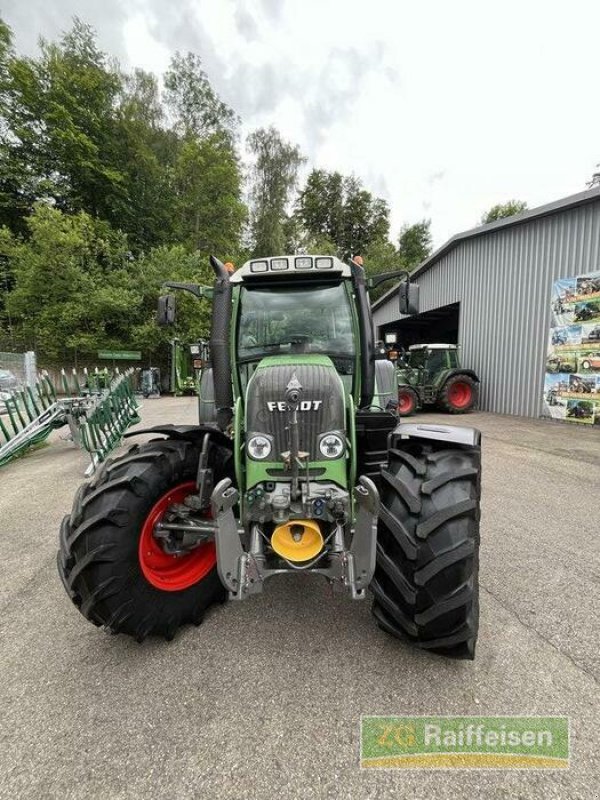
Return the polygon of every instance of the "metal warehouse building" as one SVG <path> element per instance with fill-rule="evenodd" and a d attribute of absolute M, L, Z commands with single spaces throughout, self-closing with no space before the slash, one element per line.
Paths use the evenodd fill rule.
<path fill-rule="evenodd" d="M 401 318 L 398 312 L 398 294 L 393 288 L 372 305 L 376 338 L 384 340 L 385 333 L 396 331 L 400 344 L 446 342 L 460 345 L 463 366 L 475 369 L 481 380 L 480 408 L 491 412 L 538 417 L 542 413 L 547 358 L 552 317 L 551 303 L 553 287 L 563 279 L 600 272 L 600 188 L 594 188 L 518 215 L 461 233 L 452 238 L 418 267 L 410 278 L 420 286 L 420 312 L 417 316 Z"/>

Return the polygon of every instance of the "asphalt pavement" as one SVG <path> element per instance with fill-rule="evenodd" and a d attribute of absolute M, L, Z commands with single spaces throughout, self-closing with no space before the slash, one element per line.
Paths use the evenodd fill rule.
<path fill-rule="evenodd" d="M 369 604 L 334 595 L 320 578 L 297 575 L 272 579 L 262 596 L 213 609 L 200 628 L 186 628 L 170 643 L 151 639 L 140 645 L 123 636 L 111 636 L 85 622 L 66 596 L 55 567 L 58 527 L 87 466 L 85 455 L 55 436 L 50 445 L 0 469 L 0 798 L 358 798 L 594 798 L 598 789 L 600 639 L 598 628 L 600 561 L 600 429 L 477 413 L 454 421 L 483 431 L 483 503 L 481 561 L 481 626 L 475 662 L 458 662 L 413 649 L 379 631 L 371 617 Z M 559 771 L 361 771 L 359 765 L 359 723 L 362 714 L 568 715 L 571 719 L 572 753 L 570 769 Z M 145 400 L 143 422 L 194 422 L 193 398 Z M 428 422 L 449 422 L 447 416 L 427 415 Z"/>

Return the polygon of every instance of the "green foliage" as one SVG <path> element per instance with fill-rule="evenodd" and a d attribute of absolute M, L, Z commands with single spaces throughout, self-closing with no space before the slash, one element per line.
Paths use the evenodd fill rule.
<path fill-rule="evenodd" d="M 164 78 L 167 106 L 175 118 L 177 127 L 187 136 L 202 137 L 217 133 L 233 134 L 238 122 L 234 113 L 217 95 L 212 87 L 206 74 L 202 69 L 200 57 L 190 52 L 184 55 L 178 52 L 173 57 L 169 68 Z"/>
<path fill-rule="evenodd" d="M 364 252 L 364 266 L 367 276 L 371 277 L 385 272 L 392 271 L 404 268 L 397 250 L 390 240 L 380 238 L 370 244 Z M 370 290 L 370 296 L 372 303 L 380 297 L 394 285 L 392 281 L 381 284 Z"/>
<path fill-rule="evenodd" d="M 432 239 L 430 230 L 431 220 L 424 220 L 410 225 L 406 225 L 402 227 L 398 242 L 398 250 L 400 266 L 405 269 L 411 271 L 415 268 L 431 253 L 432 245 Z"/>
<path fill-rule="evenodd" d="M 247 141 L 249 150 L 255 159 L 251 185 L 252 210 L 251 215 L 251 234 L 253 242 L 253 255 L 258 257 L 284 253 L 286 243 L 286 228 L 287 216 L 286 211 L 297 182 L 298 170 L 305 160 L 301 155 L 298 147 L 284 141 L 277 130 L 272 127 L 268 129 L 259 129 L 250 134 Z"/>
<path fill-rule="evenodd" d="M 41 197 L 51 198 L 59 208 L 71 212 L 83 209 L 110 221 L 122 209 L 126 199 L 124 176 L 115 161 L 117 142 L 111 131 L 114 107 L 122 84 L 117 72 L 107 65 L 105 57 L 96 47 L 91 29 L 76 19 L 73 28 L 58 44 L 42 42 L 40 59 L 11 57 L 8 62 L 3 104 L 5 123 L 0 143 L 3 184 L 2 206 L 15 206 L 23 219 L 31 210 L 34 202 Z"/>
<path fill-rule="evenodd" d="M 247 212 L 242 200 L 242 173 L 235 147 L 236 116 L 214 92 L 197 56 L 176 54 L 165 77 L 162 97 L 157 76 L 137 69 L 127 75 L 98 48 L 91 28 L 75 18 L 72 29 L 57 42 L 41 42 L 38 57 L 21 57 L 13 49 L 10 29 L 0 19 L 0 337 L 9 347 L 33 348 L 48 361 L 95 354 L 98 349 L 127 348 L 166 353 L 166 341 L 176 335 L 187 341 L 209 331 L 208 305 L 182 296 L 175 330 L 159 329 L 154 322 L 157 296 L 164 280 L 211 282 L 207 258 L 210 251 L 235 261 L 242 254 L 241 235 Z"/>
<path fill-rule="evenodd" d="M 275 128 L 255 130 L 246 140 L 253 162 L 247 189 L 251 202 L 250 216 L 243 202 L 243 175 L 238 148 L 238 118 L 216 93 L 197 55 L 175 53 L 162 83 L 158 76 L 138 69 L 127 73 L 98 47 L 93 29 L 76 18 L 70 30 L 55 42 L 42 41 L 37 56 L 21 56 L 14 48 L 10 29 L 0 18 L 0 349 L 35 349 L 46 363 L 94 359 L 97 349 L 136 349 L 156 363 L 166 362 L 167 341 L 177 335 L 184 343 L 209 334 L 210 304 L 179 293 L 176 328 L 162 329 L 155 325 L 156 302 L 164 280 L 213 282 L 207 259 L 210 252 L 239 264 L 250 256 L 295 252 L 335 254 L 345 259 L 362 254 L 368 274 L 416 264 L 430 248 L 429 222 L 403 229 L 398 250 L 389 240 L 389 208 L 384 200 L 373 196 L 356 177 L 312 169 L 303 191 L 297 193 L 298 174 L 305 161 L 297 146 L 283 140 Z"/>
<path fill-rule="evenodd" d="M 235 257 L 238 250 L 242 229 L 246 216 L 246 209 L 239 199 L 240 187 L 240 170 L 237 158 L 228 138 L 219 133 L 201 140 L 189 138 L 181 145 L 174 166 L 174 181 L 176 189 L 176 200 L 173 208 L 176 239 L 184 243 L 189 250 L 199 249 L 205 252 L 219 253 L 225 260 Z"/>
<path fill-rule="evenodd" d="M 373 243 L 386 240 L 389 232 L 389 208 L 384 200 L 374 197 L 362 187 L 360 180 L 354 176 L 346 177 L 337 172 L 330 173 L 324 170 L 312 170 L 308 177 L 305 187 L 300 193 L 296 205 L 296 215 L 309 237 L 324 237 L 335 245 L 337 255 L 341 258 L 347 260 L 354 255 L 364 254 Z"/>
<path fill-rule="evenodd" d="M 42 358 L 55 362 L 79 355 L 93 357 L 98 349 L 140 349 L 146 352 L 165 351 L 164 344 L 176 334 L 188 341 L 208 332 L 210 316 L 208 305 L 181 296 L 176 329 L 160 329 L 155 323 L 156 304 L 163 282 L 168 279 L 206 283 L 210 278 L 207 258 L 198 253 L 190 253 L 182 246 L 156 248 L 147 255 L 136 259 L 128 249 L 126 238 L 84 212 L 71 215 L 38 203 L 27 221 L 29 235 L 27 239 L 14 235 L 6 228 L 0 229 L 0 255 L 10 263 L 15 285 L 7 300 L 18 349 L 35 349 Z"/>
<path fill-rule="evenodd" d="M 511 200 L 504 204 L 498 204 L 494 206 L 486 213 L 482 216 L 481 223 L 486 224 L 521 213 L 527 209 L 527 202 L 515 200 Z"/>
<path fill-rule="evenodd" d="M 241 172 L 233 143 L 235 115 L 216 95 L 200 65 L 198 56 L 176 54 L 165 77 L 165 101 L 161 98 L 156 77 L 139 69 L 126 76 L 97 47 L 92 29 L 75 18 L 73 28 L 57 43 L 42 42 L 39 58 L 19 58 L 11 49 L 9 29 L 0 26 L 0 93 L 2 121 L 0 128 L 0 221 L 14 232 L 27 233 L 25 220 L 38 199 L 48 199 L 67 214 L 84 211 L 127 233 L 134 253 L 164 243 L 183 241 L 192 249 L 201 242 L 235 252 L 245 214 L 241 199 Z"/>

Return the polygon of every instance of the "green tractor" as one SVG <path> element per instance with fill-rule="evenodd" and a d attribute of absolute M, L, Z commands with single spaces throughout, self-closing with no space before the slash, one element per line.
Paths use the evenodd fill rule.
<path fill-rule="evenodd" d="M 460 367 L 457 345 L 448 344 L 418 344 L 410 347 L 407 354 L 399 360 L 397 373 L 398 385 L 398 412 L 400 416 L 408 416 L 424 406 L 433 405 L 448 413 L 455 414 L 467 413 L 477 406 L 479 391 L 479 379 L 474 371 Z"/>
<path fill-rule="evenodd" d="M 425 649 L 458 658 L 473 658 L 477 636 L 480 493 L 480 433 L 469 428 L 397 422 L 395 369 L 390 361 L 376 360 L 368 287 L 401 275 L 389 272 L 368 281 L 361 266 L 328 256 L 292 256 L 252 260 L 232 274 L 213 256 L 214 285 L 167 284 L 212 299 L 211 372 L 213 406 L 200 425 L 166 424 L 135 432 L 154 435 L 153 440 L 133 445 L 124 455 L 105 462 L 91 481 L 80 488 L 61 527 L 58 568 L 67 593 L 85 617 L 98 626 L 142 640 L 149 634 L 172 638 L 183 623 L 199 624 L 209 606 L 229 599 L 241 601 L 263 591 L 267 579 L 283 573 L 315 573 L 357 601 L 372 593 L 374 619 L 383 630 Z M 417 289 L 404 274 L 399 290 L 401 313 L 415 313 Z M 159 322 L 173 322 L 175 297 L 171 293 L 159 302 Z"/>

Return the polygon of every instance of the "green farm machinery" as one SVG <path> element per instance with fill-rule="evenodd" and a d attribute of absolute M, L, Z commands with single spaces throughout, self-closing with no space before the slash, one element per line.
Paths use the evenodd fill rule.
<path fill-rule="evenodd" d="M 33 387 L 12 390 L 3 396 L 0 407 L 0 467 L 47 440 L 52 431 L 68 426 L 70 439 L 90 454 L 91 463 L 85 475 L 91 475 L 95 469 L 120 442 L 125 431 L 132 425 L 139 422 L 138 405 L 133 392 L 133 370 L 111 373 L 107 370 L 85 370 L 81 376 L 74 369 L 70 375 L 62 369 L 61 377 L 63 394 L 58 394 L 54 385 L 47 375 L 42 375 Z"/>
<path fill-rule="evenodd" d="M 400 313 L 416 313 L 418 290 L 404 273 L 385 273 L 369 280 L 356 260 L 347 265 L 334 257 L 305 255 L 253 259 L 232 274 L 213 256 L 214 285 L 166 284 L 213 301 L 210 365 L 201 371 L 206 404 L 200 424 L 163 424 L 138 431 L 154 438 L 105 463 L 76 494 L 72 510 L 61 525 L 58 567 L 66 592 L 83 615 L 94 624 L 142 640 L 150 634 L 171 639 L 182 624 L 199 624 L 209 606 L 228 600 L 241 601 L 263 591 L 268 580 L 280 574 L 317 574 L 355 601 L 372 594 L 374 621 L 386 632 L 427 650 L 458 658 L 473 658 L 478 630 L 478 587 L 480 492 L 480 433 L 471 428 L 399 422 L 395 368 L 392 362 L 376 358 L 368 289 L 386 280 L 399 279 Z M 159 302 L 158 320 L 165 324 L 175 321 L 175 295 L 170 293 Z"/>
<path fill-rule="evenodd" d="M 397 370 L 398 390 L 398 412 L 400 416 L 409 416 L 424 406 L 437 406 L 440 410 L 453 414 L 467 413 L 477 406 L 479 391 L 479 378 L 473 370 L 463 368 L 460 364 L 458 346 L 450 344 L 418 344 L 410 347 L 407 353 L 400 357 Z"/>

